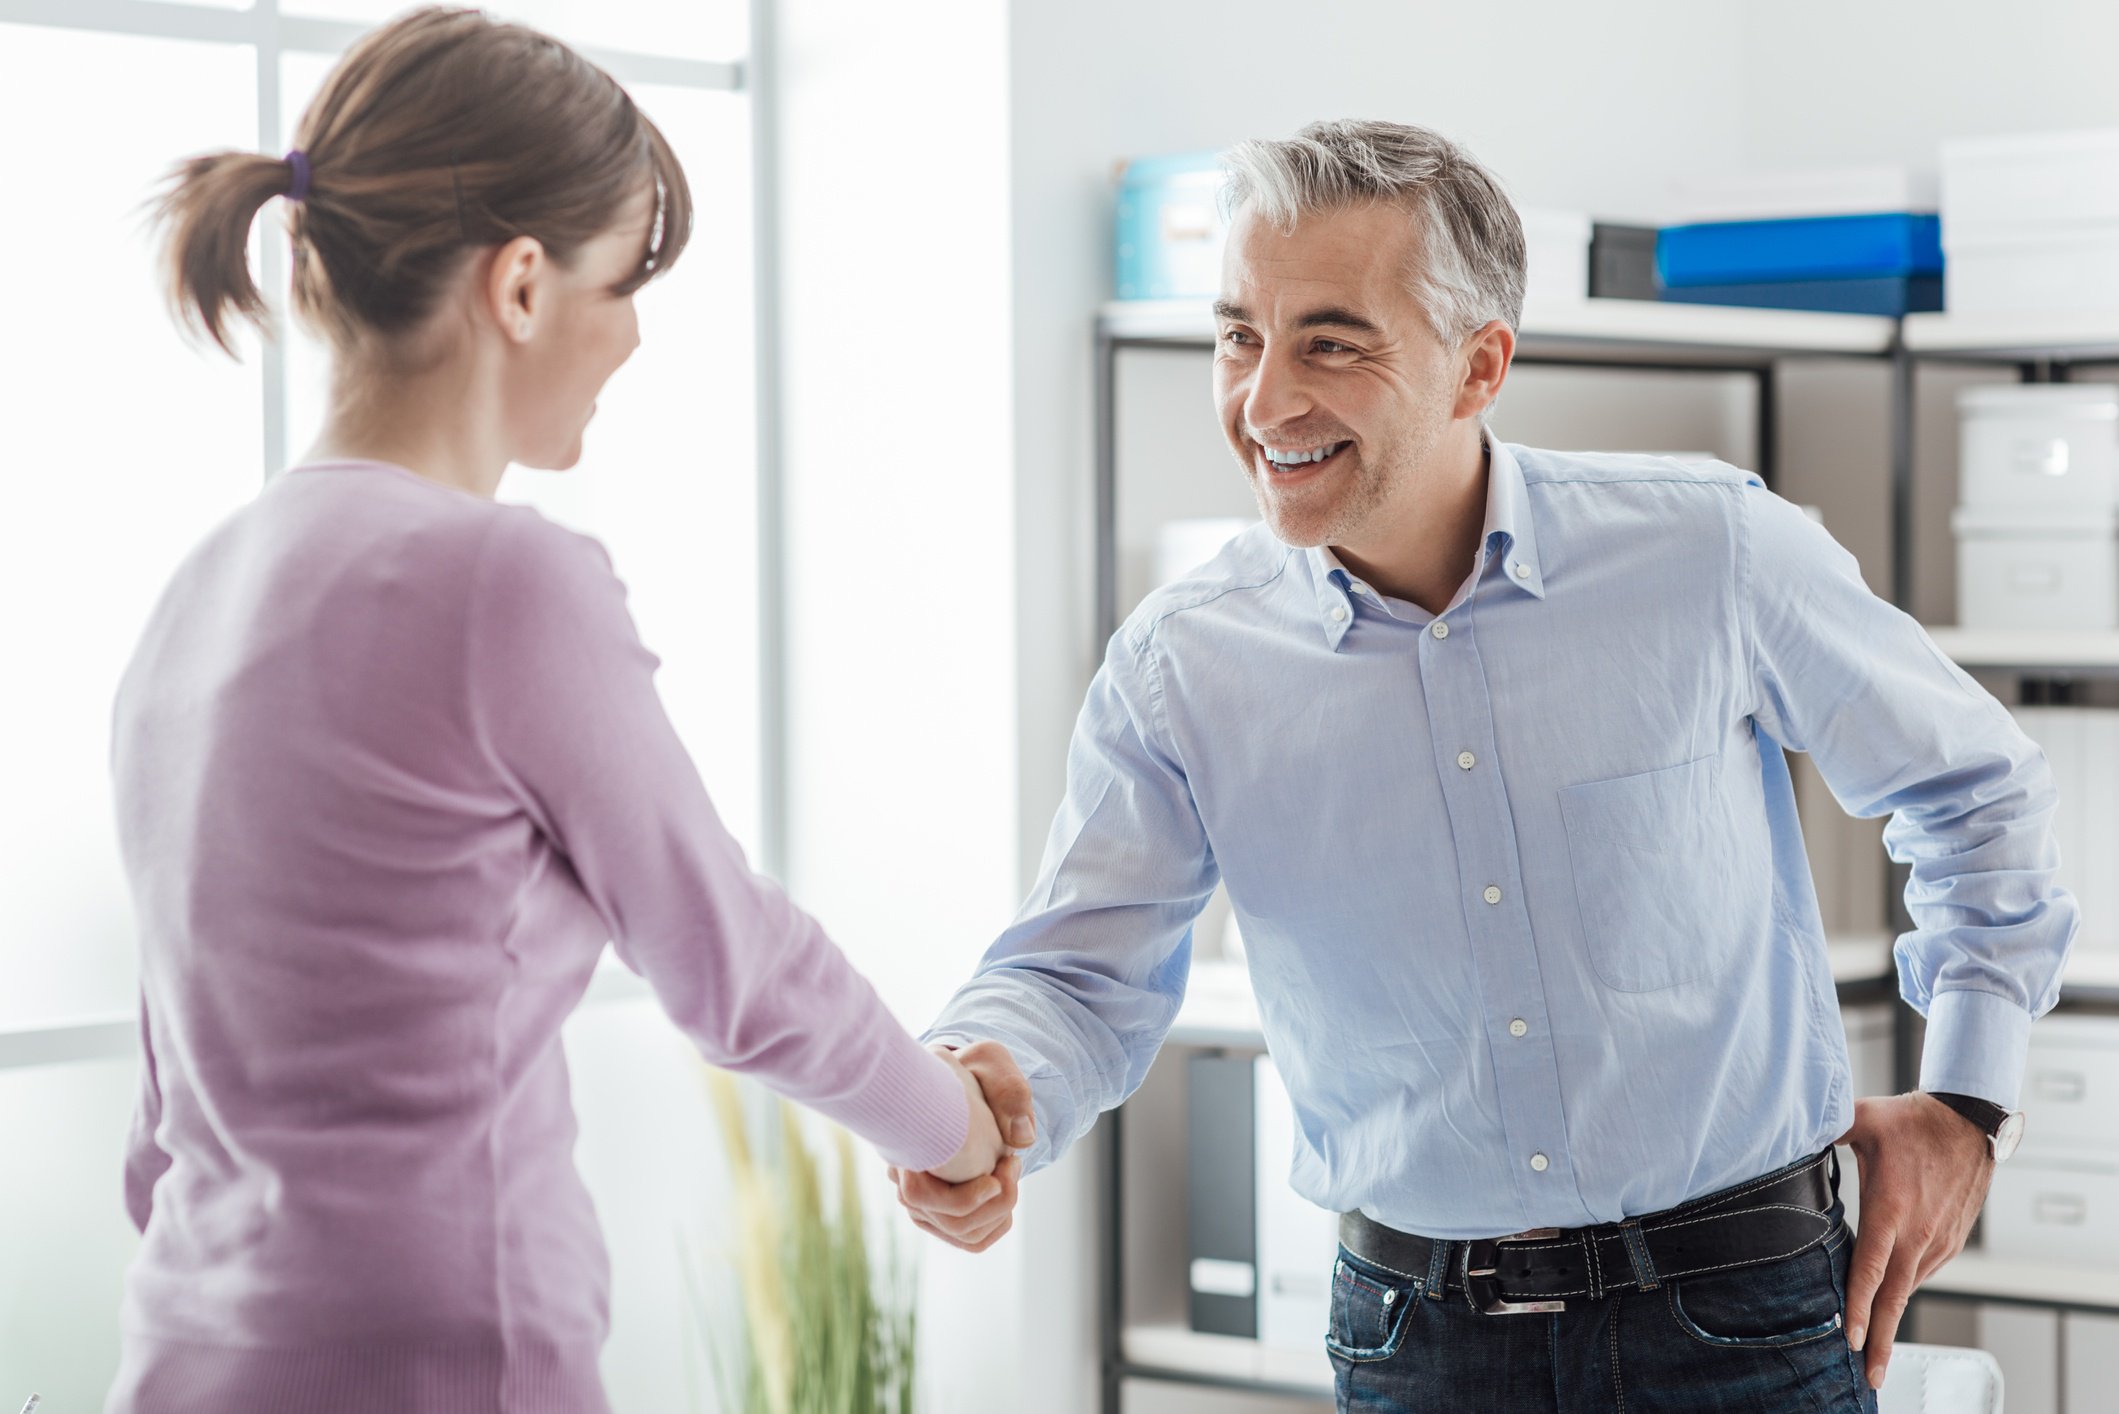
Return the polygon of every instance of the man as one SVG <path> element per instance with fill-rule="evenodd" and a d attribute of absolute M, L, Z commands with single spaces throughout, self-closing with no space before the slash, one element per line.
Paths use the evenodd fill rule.
<path fill-rule="evenodd" d="M 1937 651 L 1914 621 L 1866 591 L 1850 556 L 1753 476 L 1643 456 L 1563 454 L 1497 444 L 1483 423 L 1509 372 L 1524 287 L 1524 243 L 1515 213 L 1491 175 L 1435 133 L 1389 123 L 1332 123 L 1235 149 L 1214 381 L 1225 433 L 1265 517 L 1193 578 L 1151 594 L 1114 638 L 1076 727 L 1067 790 L 1032 897 L 931 1031 L 1000 1095 L 1034 1095 L 1036 1145 L 973 1186 L 899 1175 L 901 1199 L 926 1229 L 975 1250 L 1006 1232 L 1018 1174 L 1047 1164 L 1141 1082 L 1178 1009 L 1189 963 L 1189 926 L 1219 877 L 1241 921 L 1265 1033 L 1297 1113 L 1295 1189 L 1343 1216 L 1329 1339 L 1341 1405 L 1418 1410 L 1871 1409 L 1908 1296 L 1961 1246 L 2008 1146 L 2030 1022 L 2054 1003 L 2077 909 L 2055 886 L 2050 772 L 2007 712 Z M 1896 947 L 1904 996 L 1929 1018 L 1920 1093 L 1855 1102 L 1783 748 L 1809 752 L 1850 811 L 1883 816 L 1916 926 Z M 1851 1242 L 1836 1195 L 1835 1141 L 1859 1158 L 1863 1227 Z"/>

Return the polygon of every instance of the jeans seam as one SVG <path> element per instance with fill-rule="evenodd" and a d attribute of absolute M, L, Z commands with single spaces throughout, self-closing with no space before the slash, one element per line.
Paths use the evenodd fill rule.
<path fill-rule="evenodd" d="M 1866 1375 L 1862 1363 L 1857 1361 L 1851 1345 L 1842 1340 L 1842 1355 L 1854 1386 L 1854 1409 L 1859 1410 L 1863 1409 L 1864 1399 L 1863 1391 L 1867 1388 Z M 1828 1272 L 1842 1312 L 1846 1302 L 1846 1292 L 1840 1276 L 1837 1263 L 1828 1261 Z M 1839 1227 L 1840 1234 L 1850 1232 L 1842 1218 Z"/>
<path fill-rule="evenodd" d="M 1788 1355 L 1786 1346 L 1774 1346 L 1774 1351 L 1788 1371 L 1791 1378 L 1799 1385 L 1808 1385 L 1803 1379 L 1802 1372 Z M 1805 1388 L 1805 1397 L 1811 1409 L 1818 1414 L 1828 1414 L 1818 1402 L 1815 1392 Z"/>
<path fill-rule="evenodd" d="M 1616 1405 L 1616 1414 L 1625 1414 L 1625 1401 L 1620 1373 L 1618 1332 L 1622 1295 L 1615 1294 L 1611 1298 L 1609 1311 L 1610 1333 L 1610 1355 Z"/>

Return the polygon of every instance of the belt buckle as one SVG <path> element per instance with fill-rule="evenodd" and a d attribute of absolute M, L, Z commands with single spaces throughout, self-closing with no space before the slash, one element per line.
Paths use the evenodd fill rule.
<path fill-rule="evenodd" d="M 1501 1299 L 1496 1263 L 1500 1244 L 1513 1241 L 1551 1238 L 1560 1235 L 1558 1228 L 1540 1228 L 1512 1234 L 1500 1238 L 1468 1240 L 1465 1246 L 1461 1275 L 1468 1298 L 1475 1309 L 1486 1315 L 1505 1315 L 1561 1312 L 1567 1309 L 1565 1300 L 1550 1300 L 1512 1303 Z"/>

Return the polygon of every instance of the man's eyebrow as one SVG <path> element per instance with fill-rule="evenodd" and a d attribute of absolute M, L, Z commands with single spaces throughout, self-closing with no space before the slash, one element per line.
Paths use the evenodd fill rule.
<path fill-rule="evenodd" d="M 1372 335 L 1380 335 L 1383 331 L 1373 321 L 1358 313 L 1341 307 L 1329 307 L 1304 313 L 1296 322 L 1296 327 L 1300 329 L 1327 327 L 1344 328 Z"/>
<path fill-rule="evenodd" d="M 1370 319 L 1349 309 L 1333 306 L 1306 312 L 1296 320 L 1297 329 L 1328 328 L 1342 328 L 1380 337 L 1384 331 Z M 1242 307 L 1228 300 L 1217 300 L 1212 308 L 1216 320 L 1241 323 L 1252 323 L 1250 314 Z"/>

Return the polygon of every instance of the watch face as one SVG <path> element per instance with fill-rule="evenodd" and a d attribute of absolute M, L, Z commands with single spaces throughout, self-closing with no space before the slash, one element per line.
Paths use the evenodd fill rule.
<path fill-rule="evenodd" d="M 2007 1160 L 2015 1151 L 2021 1139 L 2024 1126 L 2024 1116 L 2022 1112 L 2012 1112 L 2006 1116 L 1991 1139 L 1996 1163 Z"/>

